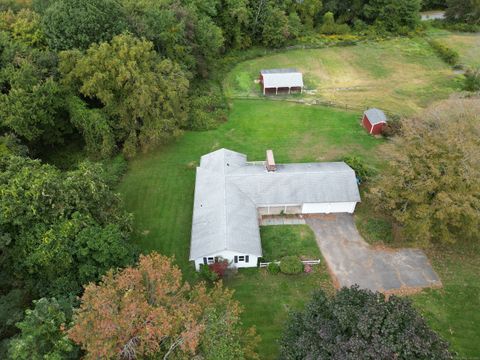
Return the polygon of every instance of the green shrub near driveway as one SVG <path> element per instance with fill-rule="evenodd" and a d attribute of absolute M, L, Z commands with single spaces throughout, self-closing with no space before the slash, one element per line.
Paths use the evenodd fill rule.
<path fill-rule="evenodd" d="M 290 275 L 297 274 L 301 273 L 303 270 L 303 264 L 300 259 L 296 256 L 286 256 L 281 260 L 280 265 L 280 269 L 282 273 Z"/>

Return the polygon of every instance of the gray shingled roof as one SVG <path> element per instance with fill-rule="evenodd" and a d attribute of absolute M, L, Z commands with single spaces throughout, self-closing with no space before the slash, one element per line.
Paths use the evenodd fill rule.
<path fill-rule="evenodd" d="M 367 115 L 368 119 L 372 125 L 373 125 L 381 123 L 385 123 L 387 122 L 387 118 L 384 112 L 380 110 L 375 108 L 372 108 L 365 111 L 364 114 Z"/>
<path fill-rule="evenodd" d="M 292 68 L 286 69 L 275 69 L 261 70 L 261 74 L 263 78 L 263 84 L 265 88 L 272 88 L 295 87 L 304 87 L 302 73 L 296 69 Z"/>
<path fill-rule="evenodd" d="M 359 202 L 360 198 L 355 173 L 348 165 L 342 162 L 289 164 L 277 165 L 276 172 L 267 172 L 263 163 L 248 163 L 245 155 L 225 149 L 221 149 L 202 156 L 196 175 L 195 193 L 191 239 L 190 260 L 209 255 L 225 250 L 229 250 L 258 256 L 262 256 L 257 210 L 257 206 L 331 202 Z"/>

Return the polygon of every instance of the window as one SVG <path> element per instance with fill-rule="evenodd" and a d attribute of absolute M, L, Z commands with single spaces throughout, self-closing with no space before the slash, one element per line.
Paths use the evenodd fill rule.
<path fill-rule="evenodd" d="M 234 256 L 234 263 L 238 263 L 238 256 Z"/>
<path fill-rule="evenodd" d="M 248 263 L 249 261 L 249 257 L 247 254 L 245 257 L 245 262 Z"/>
<path fill-rule="evenodd" d="M 239 260 L 238 258 L 239 262 L 244 262 L 245 260 L 245 256 L 239 256 Z"/>
<path fill-rule="evenodd" d="M 208 264 L 213 264 L 214 262 L 214 258 L 212 257 L 208 257 Z"/>

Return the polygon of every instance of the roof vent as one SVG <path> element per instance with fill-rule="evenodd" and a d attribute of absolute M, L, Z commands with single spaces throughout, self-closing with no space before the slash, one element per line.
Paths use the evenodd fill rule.
<path fill-rule="evenodd" d="M 274 158 L 273 151 L 271 150 L 267 150 L 266 153 L 266 167 L 267 171 L 272 172 L 276 171 L 276 166 Z"/>

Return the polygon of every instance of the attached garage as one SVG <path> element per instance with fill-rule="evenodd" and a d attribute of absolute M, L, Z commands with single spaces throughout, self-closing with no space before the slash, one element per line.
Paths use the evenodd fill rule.
<path fill-rule="evenodd" d="M 337 202 L 333 203 L 329 202 L 327 203 L 307 203 L 303 204 L 302 209 L 302 214 L 319 214 L 340 213 L 353 213 L 355 209 L 356 202 Z"/>

